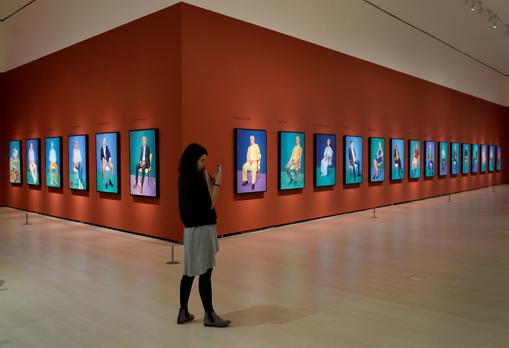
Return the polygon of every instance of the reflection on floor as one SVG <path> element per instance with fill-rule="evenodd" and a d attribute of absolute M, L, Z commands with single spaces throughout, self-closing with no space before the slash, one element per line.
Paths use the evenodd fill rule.
<path fill-rule="evenodd" d="M 485 189 L 453 195 L 450 204 L 446 196 L 377 210 L 378 219 L 371 219 L 371 210 L 221 240 L 218 264 L 213 276 L 215 308 L 226 318 L 234 320 L 232 327 L 225 329 L 204 328 L 200 320 L 181 326 L 176 325 L 181 266 L 166 266 L 170 253 L 169 243 L 129 235 L 87 225 L 34 215 L 29 226 L 23 226 L 24 212 L 7 208 L 0 210 L 0 347 L 357 347 L 509 347 L 509 186 L 497 186 L 495 192 Z M 202 313 L 196 282 L 189 308 L 201 319 Z M 175 256 L 182 261 L 182 247 L 177 247 Z"/>

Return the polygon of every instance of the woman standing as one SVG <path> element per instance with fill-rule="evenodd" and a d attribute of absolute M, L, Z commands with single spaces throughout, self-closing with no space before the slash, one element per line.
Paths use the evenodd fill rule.
<path fill-rule="evenodd" d="M 206 170 L 207 150 L 199 144 L 189 144 L 183 153 L 180 160 L 178 189 L 179 187 L 179 207 L 181 220 L 185 226 L 184 235 L 184 273 L 180 286 L 180 308 L 177 320 L 178 325 L 193 320 L 195 316 L 188 312 L 188 302 L 194 277 L 199 274 L 199 290 L 205 313 L 204 320 L 204 325 L 214 327 L 224 327 L 230 324 L 230 320 L 222 320 L 214 311 L 212 304 L 211 274 L 215 263 L 215 253 L 219 250 L 218 246 L 216 224 L 217 215 L 214 208 L 217 200 L 222 180 L 222 171 L 221 166 L 217 166 L 215 178 L 210 176 Z"/>

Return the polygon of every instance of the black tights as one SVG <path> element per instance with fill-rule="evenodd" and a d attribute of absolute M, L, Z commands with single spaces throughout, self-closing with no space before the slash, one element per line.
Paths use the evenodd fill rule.
<path fill-rule="evenodd" d="M 212 268 L 209 268 L 205 274 L 200 275 L 199 280 L 199 291 L 201 299 L 205 312 L 209 314 L 213 312 L 212 299 L 212 291 L 211 280 Z M 188 303 L 194 278 L 194 276 L 189 276 L 183 275 L 180 286 L 180 307 L 188 313 Z"/>

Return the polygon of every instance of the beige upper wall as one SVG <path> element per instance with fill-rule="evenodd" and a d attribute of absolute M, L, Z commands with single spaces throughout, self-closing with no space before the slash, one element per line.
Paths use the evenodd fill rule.
<path fill-rule="evenodd" d="M 509 79 L 504 77 L 425 35 L 390 17 L 360 0 L 189 0 L 190 3 L 311 42 L 472 95 L 509 107 Z M 0 54 L 5 53 L 0 60 L 1 71 L 9 70 L 68 46 L 178 2 L 173 0 L 75 0 L 39 0 L 1 25 L 5 38 L 4 51 L 0 32 Z"/>

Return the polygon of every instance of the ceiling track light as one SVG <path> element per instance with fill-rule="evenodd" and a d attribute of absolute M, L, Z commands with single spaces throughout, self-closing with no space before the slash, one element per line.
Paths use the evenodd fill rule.
<path fill-rule="evenodd" d="M 490 24 L 493 29 L 497 29 L 497 28 L 501 27 L 506 35 L 509 35 L 509 25 L 504 22 L 494 11 L 484 5 L 482 0 L 464 0 L 464 4 L 469 7 L 472 12 L 476 12 L 480 15 L 488 18 L 488 24 Z"/>

